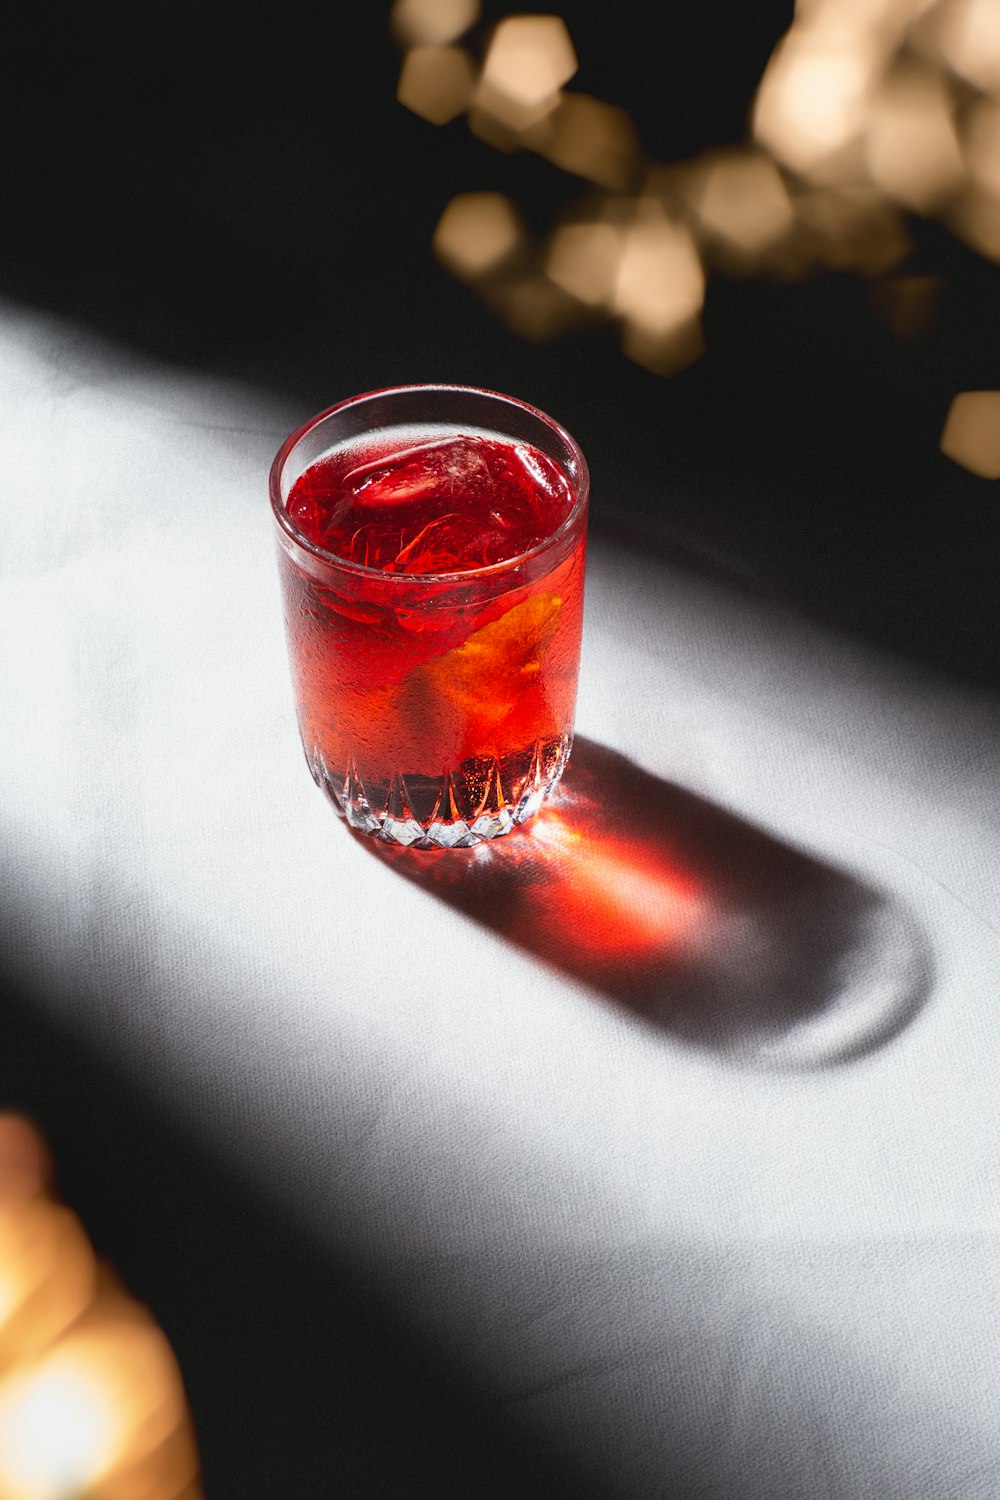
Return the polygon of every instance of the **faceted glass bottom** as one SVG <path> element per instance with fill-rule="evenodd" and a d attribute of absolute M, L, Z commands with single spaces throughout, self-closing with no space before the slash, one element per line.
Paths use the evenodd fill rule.
<path fill-rule="evenodd" d="M 346 768 L 330 769 L 316 747 L 306 755 L 313 777 L 352 828 L 385 841 L 418 849 L 466 848 L 508 833 L 532 817 L 555 788 L 569 758 L 573 736 L 568 733 L 556 739 L 542 740 L 527 748 L 498 757 L 480 757 L 466 761 L 439 779 L 397 771 L 388 778 L 362 777 L 353 761 Z"/>

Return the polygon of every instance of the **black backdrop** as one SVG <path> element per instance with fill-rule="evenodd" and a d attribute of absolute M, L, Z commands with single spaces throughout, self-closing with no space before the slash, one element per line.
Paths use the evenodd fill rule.
<path fill-rule="evenodd" d="M 956 674 L 998 685 L 997 486 L 969 476 L 936 452 L 942 420 L 955 390 L 1000 385 L 1000 273 L 931 225 L 917 226 L 914 268 L 951 277 L 938 325 L 917 345 L 900 345 L 872 313 L 861 281 L 833 274 L 796 287 L 713 280 L 706 310 L 707 356 L 668 382 L 626 362 L 610 329 L 538 346 L 516 339 L 433 261 L 429 239 L 453 192 L 499 187 L 542 229 L 577 185 L 539 158 L 490 151 L 460 121 L 438 131 L 394 103 L 398 61 L 381 1 L 110 0 L 92 5 L 36 0 L 23 8 L 0 61 L 0 294 L 184 367 L 243 378 L 299 403 L 302 416 L 351 392 L 402 381 L 451 380 L 510 390 L 561 418 L 585 446 L 594 471 L 595 523 L 773 592 L 798 609 L 899 652 L 900 670 Z M 566 1456 L 541 1453 L 496 1416 L 364 1290 L 355 1270 L 320 1257 L 169 1131 L 100 1058 L 67 1049 L 22 988 L 0 1019 L 0 1095 L 34 1112 L 53 1139 L 66 1194 L 139 1294 L 155 1307 L 177 1348 L 197 1414 L 210 1497 L 586 1495 Z M 650 153 L 668 159 L 741 139 L 755 83 L 792 6 L 736 0 L 603 4 L 570 0 L 562 6 L 583 65 L 573 86 L 630 108 Z"/>

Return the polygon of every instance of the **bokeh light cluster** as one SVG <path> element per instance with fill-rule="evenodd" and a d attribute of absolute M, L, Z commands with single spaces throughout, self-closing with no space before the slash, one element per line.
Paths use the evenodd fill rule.
<path fill-rule="evenodd" d="M 510 15 L 478 40 L 479 0 L 395 0 L 391 28 L 405 52 L 398 93 L 401 103 L 436 126 L 464 116 L 474 134 L 500 151 L 533 151 L 588 185 L 581 197 L 565 206 L 547 237 L 532 237 L 514 203 L 498 192 L 458 193 L 444 209 L 434 237 L 434 252 L 452 273 L 473 285 L 514 331 L 541 340 L 574 327 L 614 320 L 626 355 L 655 372 L 671 375 L 703 350 L 701 321 L 707 285 L 713 275 L 797 280 L 831 269 L 870 280 L 873 307 L 903 340 L 920 336 L 933 322 L 944 280 L 909 268 L 914 218 L 933 217 L 978 254 L 1000 263 L 1000 0 L 797 0 L 793 24 L 774 49 L 757 87 L 745 141 L 683 161 L 657 162 L 644 153 L 627 111 L 567 87 L 578 65 L 565 21 L 553 14 Z M 945 452 L 977 473 L 990 476 L 996 460 L 981 437 L 984 425 L 960 417 L 950 420 Z M 979 400 L 977 412 L 997 409 Z"/>
<path fill-rule="evenodd" d="M 50 1162 L 35 1128 L 20 1116 L 0 1113 L 0 1500 L 201 1500 L 198 1458 L 180 1377 L 168 1342 L 148 1312 L 125 1293 L 107 1266 L 98 1260 L 75 1214 L 53 1200 L 48 1189 Z"/>

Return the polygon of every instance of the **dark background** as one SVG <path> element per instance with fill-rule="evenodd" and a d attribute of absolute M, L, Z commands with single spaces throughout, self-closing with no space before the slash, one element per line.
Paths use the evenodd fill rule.
<path fill-rule="evenodd" d="M 902 345 L 869 307 L 870 288 L 856 275 L 825 274 L 793 286 L 713 278 L 704 315 L 708 356 L 667 382 L 627 362 L 610 327 L 535 347 L 512 334 L 432 260 L 430 236 L 445 205 L 456 191 L 503 189 L 543 231 L 583 185 L 528 151 L 506 157 L 474 138 L 462 119 L 436 129 L 394 102 L 400 57 L 389 36 L 384 0 L 236 4 L 231 0 L 157 0 L 77 6 L 42 0 L 23 11 L 18 45 L 6 47 L 0 80 L 0 293 L 53 310 L 178 364 L 244 377 L 299 402 L 303 416 L 353 392 L 397 382 L 446 380 L 509 390 L 562 418 L 591 458 L 596 513 L 630 511 L 672 544 L 751 578 L 840 627 L 878 640 L 931 667 L 997 683 L 1000 639 L 993 587 L 1000 511 L 996 489 L 938 455 L 938 438 L 952 395 L 963 389 L 1000 386 L 1000 272 L 932 223 L 917 223 L 910 270 L 948 278 L 937 323 L 921 341 Z M 755 87 L 771 49 L 792 20 L 792 4 L 712 0 L 664 3 L 570 0 L 561 7 L 582 64 L 572 86 L 630 109 L 648 154 L 667 161 L 742 139 Z M 489 0 L 480 31 L 511 9 Z"/>
<path fill-rule="evenodd" d="M 299 404 L 302 417 L 353 392 L 398 382 L 446 380 L 510 390 L 563 420 L 589 454 L 594 478 L 595 529 L 733 576 L 847 632 L 897 652 L 901 671 L 955 675 L 998 686 L 997 486 L 968 475 L 936 451 L 949 400 L 960 389 L 1000 386 L 1000 273 L 931 224 L 916 226 L 912 269 L 949 278 L 938 322 L 921 342 L 901 345 L 870 309 L 868 288 L 854 276 L 828 274 L 795 287 L 715 278 L 707 293 L 705 358 L 667 382 L 625 361 L 609 328 L 535 346 L 510 333 L 432 259 L 429 240 L 451 195 L 479 188 L 506 190 L 540 231 L 581 185 L 527 152 L 507 158 L 473 138 L 462 120 L 436 130 L 394 102 L 399 62 L 381 0 L 238 4 L 167 0 L 71 6 L 39 0 L 21 11 L 0 63 L 0 294 L 185 368 L 241 378 Z M 179 1355 L 198 1421 L 210 1500 L 279 1496 L 587 1496 L 586 1479 L 515 1430 L 379 1305 L 356 1268 L 333 1264 L 250 1201 L 104 1066 L 48 1030 L 23 986 L 0 1019 L 0 1100 L 29 1109 L 52 1138 L 65 1192 L 102 1248 L 161 1319 Z M 758 0 L 598 3 L 561 4 L 582 64 L 572 86 L 630 109 L 649 153 L 666 160 L 741 140 L 756 81 L 793 8 Z"/>

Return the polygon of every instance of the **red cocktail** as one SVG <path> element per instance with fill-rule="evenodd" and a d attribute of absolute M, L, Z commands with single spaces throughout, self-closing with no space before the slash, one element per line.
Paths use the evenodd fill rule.
<path fill-rule="evenodd" d="M 548 417 L 510 398 L 460 387 L 408 387 L 354 398 L 308 423 L 286 442 L 274 463 L 271 490 L 278 532 L 287 631 L 303 746 L 314 777 L 353 827 L 391 841 L 423 847 L 462 847 L 508 832 L 534 813 L 559 779 L 571 746 L 581 634 L 588 479 L 584 460 L 572 439 Z"/>

